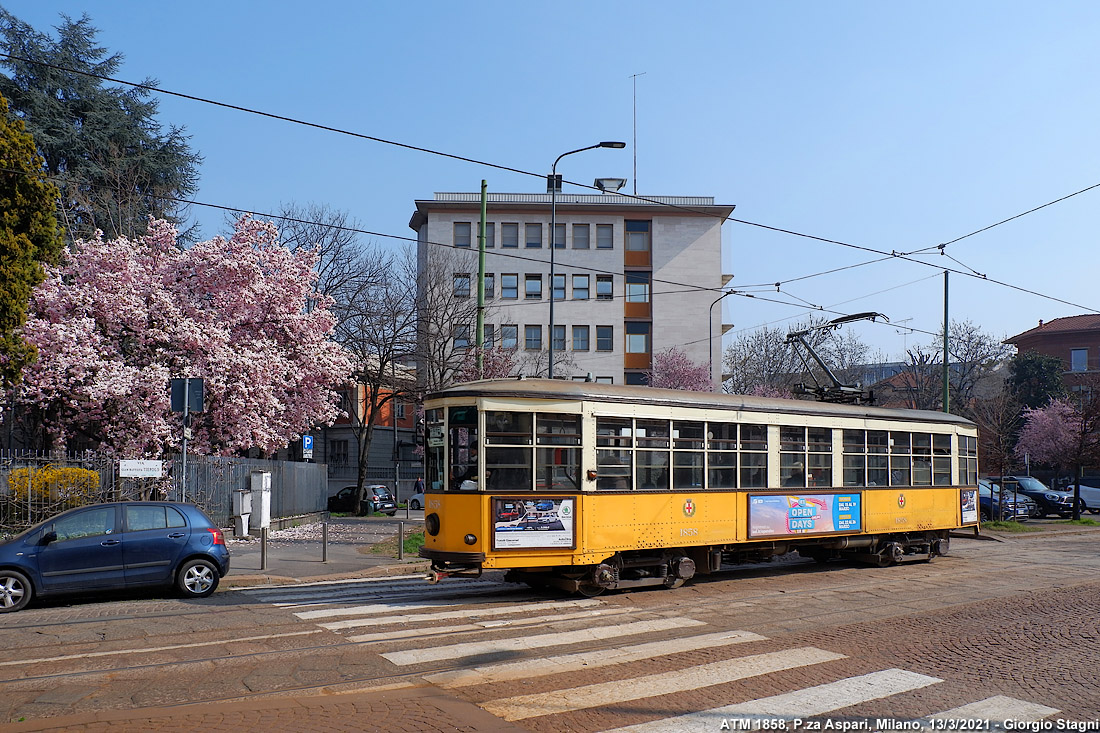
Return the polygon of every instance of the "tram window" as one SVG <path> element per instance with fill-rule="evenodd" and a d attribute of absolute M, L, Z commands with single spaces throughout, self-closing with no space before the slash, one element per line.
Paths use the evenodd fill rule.
<path fill-rule="evenodd" d="M 931 459 L 926 456 L 914 456 L 912 467 L 912 484 L 915 486 L 932 486 L 932 474 Z"/>
<path fill-rule="evenodd" d="M 847 454 L 843 458 L 843 485 L 847 487 L 861 486 L 866 484 L 866 464 L 867 458 L 865 455 Z M 845 431 L 846 437 L 848 433 L 854 431 Z M 846 443 L 845 448 L 849 448 Z"/>
<path fill-rule="evenodd" d="M 933 455 L 950 456 L 951 452 L 951 436 L 944 434 L 935 434 L 932 436 L 933 442 Z"/>
<path fill-rule="evenodd" d="M 580 463 L 580 448 L 567 446 L 581 446 L 580 428 L 580 416 L 574 415 L 539 414 L 536 419 L 536 441 L 539 446 L 556 446 L 551 448 L 538 448 L 536 452 L 536 490 L 574 491 L 579 489 Z"/>
<path fill-rule="evenodd" d="M 703 450 L 704 446 L 705 428 L 703 422 L 687 422 L 677 421 L 673 423 L 673 438 L 675 449 L 696 450 Z"/>
<path fill-rule="evenodd" d="M 473 407 L 451 407 L 448 414 L 448 431 L 449 435 L 448 452 L 450 464 L 448 489 L 453 490 L 472 490 L 478 488 L 477 476 L 478 458 L 477 410 Z"/>
<path fill-rule="evenodd" d="M 737 454 L 733 452 L 717 452 L 711 451 L 709 455 L 709 469 L 708 473 L 709 483 L 709 488 L 725 489 L 737 487 Z"/>
<path fill-rule="evenodd" d="M 805 467 L 804 460 L 805 458 L 803 453 L 781 453 L 780 458 L 780 473 L 781 485 L 784 487 L 806 487 L 806 482 Z"/>
<path fill-rule="evenodd" d="M 859 430 L 843 430 L 843 452 L 846 454 L 857 454 L 866 452 L 866 435 L 865 431 Z M 850 484 L 846 482 L 845 485 L 859 485 L 859 483 L 854 484 Z"/>
<path fill-rule="evenodd" d="M 807 485 L 813 487 L 831 487 L 833 483 L 832 480 L 832 457 L 831 453 L 811 453 L 807 455 L 808 460 Z"/>
<path fill-rule="evenodd" d="M 936 456 L 932 457 L 933 462 L 932 466 L 933 474 L 933 484 L 938 486 L 951 485 L 951 458 L 948 456 Z"/>
<path fill-rule="evenodd" d="M 890 431 L 890 453 L 895 455 L 902 454 L 910 454 L 911 450 L 911 435 L 907 432 Z"/>
<path fill-rule="evenodd" d="M 767 427 L 763 425 L 744 424 L 740 426 L 740 449 L 743 451 L 767 451 Z"/>
<path fill-rule="evenodd" d="M 669 451 L 639 450 L 635 452 L 637 464 L 637 473 L 639 488 L 643 490 L 667 490 L 669 486 Z"/>
<path fill-rule="evenodd" d="M 597 418 L 596 424 L 597 442 L 598 447 L 630 448 L 633 444 L 632 435 L 632 421 L 628 418 Z"/>
<path fill-rule="evenodd" d="M 521 447 L 494 447 L 486 447 L 486 485 L 489 490 L 498 491 L 532 491 L 532 479 L 531 448 Z"/>
<path fill-rule="evenodd" d="M 704 453 L 700 451 L 674 451 L 673 456 L 674 465 L 673 470 L 673 489 L 702 489 L 704 485 Z"/>
<path fill-rule="evenodd" d="M 602 490 L 630 490 L 632 486 L 632 451 L 617 449 L 598 449 L 597 454 L 597 468 L 598 472 L 597 489 Z"/>
<path fill-rule="evenodd" d="M 580 417 L 575 415 L 556 415 L 538 414 L 537 419 L 537 444 L 542 445 L 553 445 L 576 446 L 581 445 L 580 424 Z"/>
<path fill-rule="evenodd" d="M 977 484 L 977 445 L 975 437 L 959 435 L 959 454 L 958 463 L 960 484 L 972 486 Z"/>
<path fill-rule="evenodd" d="M 804 452 L 806 448 L 806 429 L 802 427 L 787 427 L 785 426 L 780 428 L 780 451 L 791 451 Z"/>
<path fill-rule="evenodd" d="M 444 486 L 445 473 L 444 454 L 444 413 L 442 409 L 430 409 L 425 411 L 425 475 L 428 487 L 434 490 L 441 490 Z"/>
<path fill-rule="evenodd" d="M 712 422 L 708 424 L 708 446 L 709 450 L 735 450 L 737 447 L 737 424 L 733 423 L 720 423 Z"/>
<path fill-rule="evenodd" d="M 759 453 L 744 452 L 740 453 L 741 461 L 741 488 L 762 488 L 767 486 L 767 453 Z"/>
<path fill-rule="evenodd" d="M 637 420 L 635 434 L 638 448 L 668 448 L 670 437 L 669 423 L 667 421 Z"/>
<path fill-rule="evenodd" d="M 867 431 L 867 451 L 869 454 L 874 453 L 879 453 L 884 454 L 888 452 L 889 443 L 889 439 L 887 431 Z"/>
<path fill-rule="evenodd" d="M 889 483 L 889 478 L 888 457 L 884 455 L 877 455 L 869 454 L 867 457 L 867 486 L 887 486 Z"/>
<path fill-rule="evenodd" d="M 533 414 L 524 412 L 486 411 L 486 444 L 531 445 L 532 437 Z"/>
<path fill-rule="evenodd" d="M 915 455 L 931 455 L 931 435 L 924 433 L 914 433 L 912 436 L 912 450 Z"/>
<path fill-rule="evenodd" d="M 807 447 L 810 452 L 832 452 L 832 431 L 828 428 L 814 428 L 812 427 L 807 429 Z"/>

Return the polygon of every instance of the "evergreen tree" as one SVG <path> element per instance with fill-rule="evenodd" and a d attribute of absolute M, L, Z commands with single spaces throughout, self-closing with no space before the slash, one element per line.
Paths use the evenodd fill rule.
<path fill-rule="evenodd" d="M 1033 351 L 1026 351 L 1016 355 L 1010 362 L 1010 375 L 1008 381 L 1009 388 L 1014 397 L 1023 407 L 1035 409 L 1046 407 L 1052 400 L 1059 399 L 1067 395 L 1062 376 L 1064 368 L 1062 360 L 1054 356 Z"/>
<path fill-rule="evenodd" d="M 0 76 L 0 92 L 10 100 L 12 110 L 34 138 L 48 171 L 61 189 L 58 216 L 73 238 L 89 238 L 100 228 L 108 238 L 138 236 L 146 232 L 150 215 L 178 223 L 185 208 L 172 199 L 186 199 L 196 190 L 201 156 L 191 151 L 183 128 L 171 125 L 165 131 L 155 119 L 158 103 L 148 89 L 107 85 L 100 77 L 115 75 L 124 57 L 118 53 L 110 54 L 94 40 L 97 32 L 86 15 L 75 21 L 64 15 L 54 40 L 0 8 L 0 38 L 11 57 L 0 60 L 9 73 Z M 143 85 L 156 86 L 155 80 L 144 80 Z"/>
<path fill-rule="evenodd" d="M 24 365 L 34 358 L 34 348 L 22 339 L 21 330 L 25 322 L 28 302 L 35 286 L 44 279 L 43 263 L 55 263 L 63 247 L 63 237 L 55 216 L 58 191 L 47 179 L 32 137 L 25 132 L 22 122 L 9 118 L 7 100 L 0 96 L 0 387 L 7 388 L 16 382 Z"/>

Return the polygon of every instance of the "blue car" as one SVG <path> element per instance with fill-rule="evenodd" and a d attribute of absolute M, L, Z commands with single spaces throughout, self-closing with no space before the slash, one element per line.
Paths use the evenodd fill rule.
<path fill-rule="evenodd" d="M 204 512 L 194 505 L 168 502 L 125 502 L 86 506 L 63 512 L 0 544 L 0 613 L 21 610 L 34 598 L 99 590 L 112 590 L 149 586 L 174 586 L 184 598 L 209 597 L 229 570 L 229 552 L 222 533 Z"/>

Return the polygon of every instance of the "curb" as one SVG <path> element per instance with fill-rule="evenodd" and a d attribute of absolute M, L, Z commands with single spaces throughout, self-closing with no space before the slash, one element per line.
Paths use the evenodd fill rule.
<path fill-rule="evenodd" d="M 394 563 L 365 567 L 360 570 L 349 572 L 301 577 L 296 577 L 264 573 L 229 575 L 221 579 L 220 588 L 252 587 L 266 585 L 287 585 L 324 582 L 411 574 L 426 573 L 430 568 L 430 561 L 416 561 L 399 564 L 395 561 Z"/>

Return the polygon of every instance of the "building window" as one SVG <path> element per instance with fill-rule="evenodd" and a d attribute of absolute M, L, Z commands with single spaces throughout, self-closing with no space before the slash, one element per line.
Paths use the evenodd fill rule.
<path fill-rule="evenodd" d="M 328 444 L 328 463 L 336 465 L 347 465 L 349 457 L 349 441 L 345 439 L 337 439 L 335 440 L 330 440 Z"/>
<path fill-rule="evenodd" d="M 502 274 L 502 278 L 501 297 L 505 299 L 518 299 L 518 274 L 510 273 L 508 274 Z"/>
<path fill-rule="evenodd" d="M 454 349 L 465 349 L 470 347 L 470 328 L 469 324 L 453 324 L 453 331 Z"/>
<path fill-rule="evenodd" d="M 553 328 L 553 348 L 558 351 L 565 351 L 566 347 L 566 325 L 557 325 L 555 324 Z"/>
<path fill-rule="evenodd" d="M 517 248 L 519 239 L 519 223 L 502 223 L 501 244 L 502 248 Z"/>
<path fill-rule="evenodd" d="M 395 406 L 395 414 L 397 419 L 400 420 L 405 419 L 406 415 L 406 403 L 397 403 Z"/>
<path fill-rule="evenodd" d="M 638 271 L 630 272 L 625 272 L 626 303 L 650 303 L 650 285 L 651 273 Z"/>
<path fill-rule="evenodd" d="M 1087 371 L 1088 367 L 1087 365 L 1088 361 L 1087 356 L 1088 352 L 1087 349 L 1071 349 L 1070 354 L 1071 358 L 1070 370 L 1076 372 L 1082 372 Z"/>
<path fill-rule="evenodd" d="M 493 325 L 487 324 L 483 324 L 483 345 L 485 349 L 493 349 L 495 346 L 495 330 Z"/>
<path fill-rule="evenodd" d="M 613 226 L 609 224 L 597 224 L 597 248 L 602 249 L 612 249 L 614 244 L 613 237 Z"/>
<path fill-rule="evenodd" d="M 471 275 L 467 273 L 455 273 L 453 283 L 453 293 L 454 297 L 460 297 L 465 298 L 470 296 L 471 288 Z"/>
<path fill-rule="evenodd" d="M 612 276 L 608 275 L 596 275 L 596 290 L 597 300 L 613 300 L 613 283 Z"/>
<path fill-rule="evenodd" d="M 596 347 L 597 351 L 614 351 L 614 334 L 613 327 L 609 325 L 596 325 Z"/>
<path fill-rule="evenodd" d="M 485 248 L 495 248 L 495 223 L 490 222 L 486 222 L 485 227 Z M 479 236 L 481 231 L 481 223 L 479 220 L 478 226 Z"/>
<path fill-rule="evenodd" d="M 518 348 L 518 325 L 512 324 L 505 324 L 501 326 L 501 347 L 504 349 L 514 350 Z"/>
<path fill-rule="evenodd" d="M 626 240 L 625 249 L 628 251 L 650 251 L 650 221 L 635 221 L 625 220 Z"/>
<path fill-rule="evenodd" d="M 566 295 L 566 276 L 563 274 L 555 274 L 553 280 L 553 298 L 556 300 L 564 300 Z"/>
<path fill-rule="evenodd" d="M 525 325 L 525 349 L 530 350 L 541 350 L 542 346 L 542 329 L 541 325 Z"/>
<path fill-rule="evenodd" d="M 646 354 L 650 353 L 650 334 L 651 324 L 648 322 L 628 322 L 625 324 L 626 338 L 626 353 L 633 354 Z"/>
<path fill-rule="evenodd" d="M 491 273 L 486 273 L 484 280 L 484 292 L 485 298 L 490 299 L 495 297 L 495 276 Z"/>
<path fill-rule="evenodd" d="M 470 222 L 454 222 L 453 227 L 453 242 L 455 247 L 471 247 L 471 226 Z"/>
<path fill-rule="evenodd" d="M 590 334 L 589 326 L 585 325 L 574 325 L 572 328 L 573 343 L 572 347 L 574 351 L 588 351 Z"/>
<path fill-rule="evenodd" d="M 557 248 L 565 248 L 566 244 L 566 224 L 562 223 L 556 223 L 554 229 L 555 229 L 554 236 L 554 246 Z"/>
<path fill-rule="evenodd" d="M 527 223 L 525 226 L 525 242 L 527 248 L 542 248 L 543 227 L 541 223 Z"/>
<path fill-rule="evenodd" d="M 585 300 L 589 299 L 589 275 L 575 275 L 572 276 L 572 295 L 574 300 Z"/>
<path fill-rule="evenodd" d="M 596 383 L 607 384 L 613 384 L 614 382 L 613 377 L 607 376 L 598 376 L 594 378 Z"/>
<path fill-rule="evenodd" d="M 648 381 L 644 372 L 626 372 L 624 375 L 625 384 L 629 385 L 644 386 L 648 385 Z"/>
<path fill-rule="evenodd" d="M 525 274 L 525 299 L 541 299 L 542 295 L 542 274 Z"/>
<path fill-rule="evenodd" d="M 573 224 L 573 249 L 590 249 L 590 228 L 589 224 Z"/>

